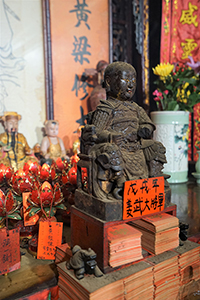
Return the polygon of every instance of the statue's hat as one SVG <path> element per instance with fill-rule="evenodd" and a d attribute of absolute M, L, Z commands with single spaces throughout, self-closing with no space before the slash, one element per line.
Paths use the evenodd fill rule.
<path fill-rule="evenodd" d="M 17 118 L 19 122 L 20 119 L 21 121 L 21 115 L 20 115 L 16 112 L 5 111 L 3 116 L 1 116 L 1 119 L 4 121 L 6 121 L 6 119 L 13 117 Z"/>

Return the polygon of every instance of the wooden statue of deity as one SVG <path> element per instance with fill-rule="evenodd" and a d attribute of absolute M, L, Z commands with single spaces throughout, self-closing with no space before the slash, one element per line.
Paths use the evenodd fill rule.
<path fill-rule="evenodd" d="M 163 165 L 166 161 L 165 153 L 166 149 L 161 143 L 153 140 L 152 136 L 155 126 L 142 107 L 132 101 L 136 88 L 136 72 L 133 66 L 124 62 L 115 62 L 107 66 L 104 76 L 104 84 L 106 91 L 106 100 L 101 100 L 95 111 L 89 113 L 87 119 L 87 125 L 82 129 L 80 158 L 84 159 L 85 156 L 89 156 L 92 164 L 92 175 L 89 180 L 88 184 L 92 186 L 90 190 L 93 196 L 100 198 L 113 198 L 118 200 L 122 199 L 122 195 L 123 185 L 125 181 L 161 176 L 167 177 L 162 173 Z M 84 165 L 80 160 L 79 164 Z"/>

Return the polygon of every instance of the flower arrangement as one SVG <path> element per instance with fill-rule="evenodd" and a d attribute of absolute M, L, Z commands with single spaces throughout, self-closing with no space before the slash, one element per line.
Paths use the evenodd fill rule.
<path fill-rule="evenodd" d="M 30 193 L 28 200 L 29 205 L 27 209 L 28 213 L 30 217 L 36 214 L 37 214 L 41 213 L 46 219 L 49 217 L 53 217 L 55 214 L 57 209 L 67 210 L 64 204 L 62 203 L 64 200 L 59 183 L 56 183 L 53 188 L 52 186 L 48 181 L 44 181 L 39 190 L 36 186 Z"/>
<path fill-rule="evenodd" d="M 18 210 L 20 205 L 16 199 L 13 195 L 10 189 L 7 193 L 6 195 L 0 188 L 0 228 L 4 227 L 5 226 L 6 218 L 18 220 L 21 220 L 21 218 L 19 210 Z"/>
<path fill-rule="evenodd" d="M 187 66 L 181 66 L 175 65 L 168 63 L 162 63 L 153 68 L 153 73 L 160 77 L 153 83 L 157 85 L 157 89 L 153 93 L 154 99 L 157 103 L 158 110 L 173 111 L 179 110 L 192 112 L 194 105 L 200 102 L 200 83 L 199 76 L 195 74 L 195 71 L 191 68 Z"/>

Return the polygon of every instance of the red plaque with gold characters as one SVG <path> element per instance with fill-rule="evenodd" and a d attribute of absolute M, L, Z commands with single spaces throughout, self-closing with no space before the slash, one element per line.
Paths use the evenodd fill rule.
<path fill-rule="evenodd" d="M 156 177 L 154 178 L 149 178 L 136 180 L 126 181 L 124 185 L 123 209 L 123 220 L 131 219 L 136 217 L 140 217 L 154 213 L 163 211 L 165 203 L 164 182 L 164 177 Z"/>

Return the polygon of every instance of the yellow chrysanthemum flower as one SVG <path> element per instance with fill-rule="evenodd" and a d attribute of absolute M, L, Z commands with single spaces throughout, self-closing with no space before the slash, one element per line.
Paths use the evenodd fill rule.
<path fill-rule="evenodd" d="M 161 81 L 162 80 L 170 74 L 174 67 L 175 66 L 169 63 L 162 63 L 158 64 L 155 68 L 152 68 L 155 75 L 161 76 L 160 77 Z"/>
<path fill-rule="evenodd" d="M 181 102 L 185 103 L 185 104 L 187 103 L 187 99 L 185 97 L 185 90 L 189 84 L 188 82 L 186 83 L 182 86 L 182 88 L 179 87 L 177 91 L 177 99 Z M 187 96 L 188 98 L 190 94 L 191 94 L 189 90 L 187 92 Z"/>

